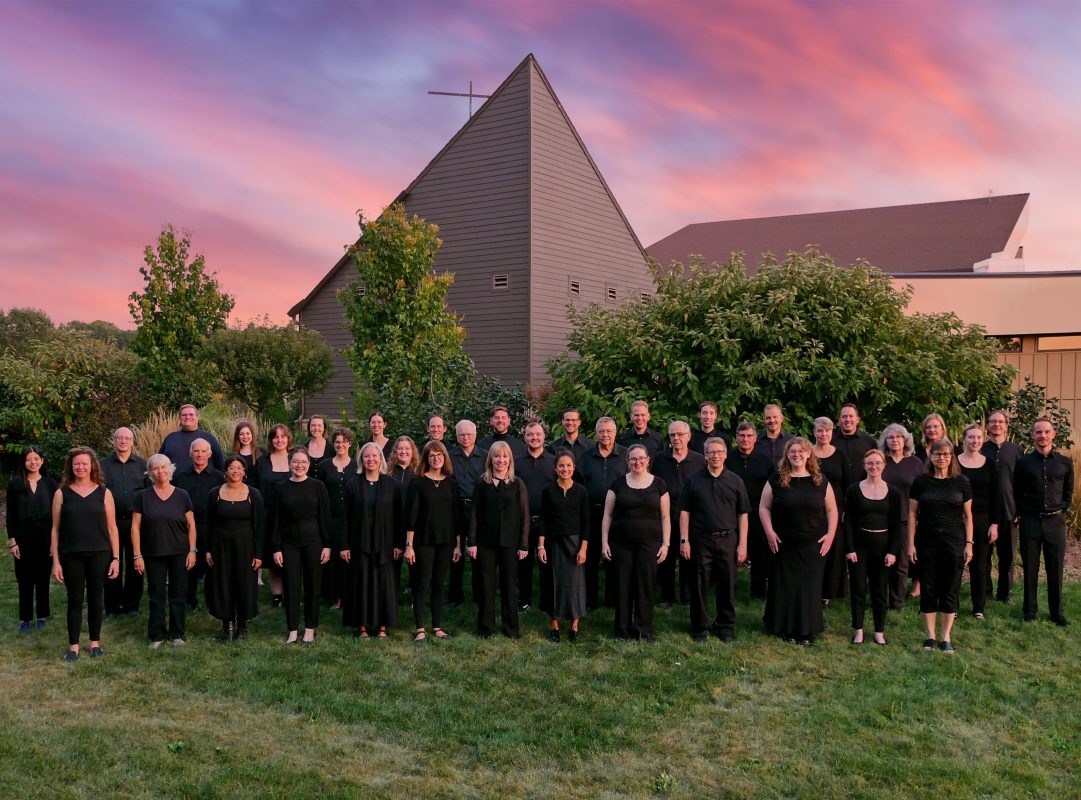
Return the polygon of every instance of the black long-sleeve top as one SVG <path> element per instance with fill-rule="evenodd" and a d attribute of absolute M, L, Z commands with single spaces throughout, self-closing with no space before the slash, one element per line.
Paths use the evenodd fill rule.
<path fill-rule="evenodd" d="M 558 455 L 561 450 L 566 450 L 572 453 L 576 463 L 577 463 L 583 454 L 595 446 L 595 442 L 589 439 L 580 433 L 573 442 L 569 441 L 566 436 L 559 437 L 547 446 L 547 450 L 554 455 Z"/>
<path fill-rule="evenodd" d="M 297 547 L 307 545 L 320 545 L 325 548 L 331 547 L 332 534 L 329 497 L 326 488 L 322 482 L 310 478 L 300 481 L 287 480 L 276 484 L 272 503 L 273 515 L 272 545 L 275 552 L 287 547 Z"/>
<path fill-rule="evenodd" d="M 406 502 L 406 531 L 414 531 L 413 546 L 447 545 L 455 544 L 458 538 L 463 535 L 466 522 L 463 515 L 459 494 L 459 486 L 454 477 L 447 477 L 437 482 L 426 476 L 419 476 L 409 485 Z"/>
<path fill-rule="evenodd" d="M 1069 507 L 1073 493 L 1074 477 L 1072 460 L 1052 450 L 1046 456 L 1034 450 L 1017 460 L 1014 473 L 1014 495 L 1018 514 L 1051 514 L 1065 512 Z"/>
<path fill-rule="evenodd" d="M 23 477 L 15 477 L 9 485 L 7 493 L 7 514 L 6 523 L 9 537 L 14 538 L 20 547 L 27 546 L 35 537 L 43 536 L 47 538 L 51 535 L 52 515 L 52 504 L 55 493 L 59 487 L 57 482 L 51 477 L 40 475 L 33 492 Z"/>
<path fill-rule="evenodd" d="M 158 452 L 168 456 L 179 472 L 191 468 L 190 446 L 197 439 L 205 439 L 211 447 L 211 455 L 210 466 L 219 470 L 223 467 L 224 461 L 223 451 L 216 437 L 210 432 L 200 429 L 194 431 L 178 430 L 166 435 Z"/>
<path fill-rule="evenodd" d="M 101 460 L 101 467 L 106 485 L 113 495 L 117 520 L 131 520 L 135 495 L 151 485 L 147 477 L 147 465 L 144 459 L 133 453 L 124 461 L 120 460 L 115 452 Z"/>
<path fill-rule="evenodd" d="M 505 547 L 515 547 L 519 550 L 527 550 L 529 546 L 530 520 L 527 489 L 522 481 L 517 479 L 511 483 L 499 480 L 491 484 L 481 479 L 474 491 L 471 517 L 466 546 Z"/>
<path fill-rule="evenodd" d="M 527 453 L 527 447 L 522 439 L 510 433 L 494 433 L 484 438 L 477 443 L 477 448 L 487 451 L 491 449 L 491 446 L 497 442 L 503 442 L 507 443 L 511 450 L 513 456 L 516 461 Z"/>
<path fill-rule="evenodd" d="M 565 490 L 556 483 L 552 483 L 544 488 L 541 498 L 541 514 L 544 538 L 559 538 L 577 535 L 581 537 L 581 541 L 588 541 L 590 537 L 590 513 L 588 492 L 580 483 L 573 483 L 569 489 Z"/>
<path fill-rule="evenodd" d="M 538 456 L 527 454 L 515 461 L 515 474 L 527 485 L 530 515 L 535 517 L 541 515 L 541 496 L 544 489 L 555 481 L 555 456 L 545 450 Z"/>
<path fill-rule="evenodd" d="M 863 480 L 866 476 L 863 466 L 863 458 L 867 451 L 877 448 L 877 442 L 871 435 L 861 430 L 857 430 L 854 434 L 848 435 L 841 432 L 840 428 L 834 428 L 832 433 L 831 444 L 843 454 L 849 465 L 848 475 L 851 481 L 855 482 Z"/>
<path fill-rule="evenodd" d="M 450 452 L 454 475 L 459 487 L 460 497 L 463 501 L 467 500 L 471 501 L 475 488 L 481 481 L 487 455 L 487 450 L 475 446 L 468 456 L 460 446 L 454 446 Z"/>
<path fill-rule="evenodd" d="M 377 557 L 380 564 L 392 560 L 394 548 L 404 548 L 405 531 L 401 491 L 398 482 L 386 475 L 381 475 L 374 483 L 362 475 L 348 485 L 347 513 L 348 517 L 347 540 L 341 549 L 354 550 Z"/>
<path fill-rule="evenodd" d="M 660 433 L 647 427 L 642 433 L 638 433 L 634 428 L 630 427 L 624 431 L 617 439 L 617 443 L 628 450 L 631 445 L 641 444 L 645 447 L 651 459 L 664 449 L 664 438 Z"/>
<path fill-rule="evenodd" d="M 923 462 L 914 456 L 907 456 L 896 462 L 891 455 L 887 454 L 882 477 L 885 482 L 900 492 L 902 500 L 901 523 L 907 523 L 909 512 L 909 495 L 912 485 L 916 479 L 926 471 Z"/>
<path fill-rule="evenodd" d="M 1002 510 L 1000 494 L 1000 484 L 997 466 L 991 459 L 985 457 L 985 463 L 979 468 L 969 468 L 958 460 L 958 465 L 963 473 L 969 480 L 972 490 L 972 513 L 974 518 L 986 516 L 989 520 L 989 524 L 998 524 L 1002 515 Z M 976 531 L 974 535 L 986 534 L 986 531 Z"/>
<path fill-rule="evenodd" d="M 253 551 L 256 558 L 261 558 L 264 549 L 265 527 L 265 507 L 262 495 L 257 488 L 249 486 L 247 501 L 233 501 L 225 500 L 220 497 L 220 487 L 212 488 L 208 501 L 207 510 L 208 532 L 208 549 L 215 558 L 221 545 L 220 533 L 238 527 L 237 520 L 246 517 L 250 524 L 254 544 Z M 244 503 L 250 510 L 250 515 L 237 513 L 227 507 Z"/>
<path fill-rule="evenodd" d="M 705 442 L 710 438 L 721 438 L 725 443 L 727 448 L 730 452 L 733 448 L 733 441 L 730 434 L 715 426 L 711 431 L 706 432 L 697 427 L 692 430 L 689 448 L 697 453 L 704 454 Z"/>
<path fill-rule="evenodd" d="M 626 457 L 626 449 L 616 443 L 608 455 L 602 455 L 597 446 L 586 452 L 577 462 L 578 478 L 588 491 L 591 505 L 594 509 L 603 508 L 608 490 L 616 479 L 626 474 L 627 470 Z"/>
<path fill-rule="evenodd" d="M 331 517 L 338 518 L 344 517 L 347 512 L 347 504 L 348 486 L 355 481 L 360 473 L 355 461 L 351 459 L 341 470 L 333 463 L 333 459 L 327 459 L 319 464 L 315 477 L 326 486 L 330 502 Z"/>
<path fill-rule="evenodd" d="M 987 439 L 980 450 L 985 456 L 995 462 L 998 472 L 1003 521 L 1011 520 L 1017 515 L 1017 511 L 1013 488 L 1013 477 L 1017 461 L 1025 454 L 1023 448 L 1015 442 L 1005 441 L 1000 444 Z"/>
<path fill-rule="evenodd" d="M 703 455 L 690 449 L 682 460 L 677 461 L 671 450 L 658 454 L 652 461 L 651 472 L 655 475 L 662 478 L 668 487 L 673 519 L 679 513 L 683 489 L 693 476 L 706 468 L 706 462 Z"/>
<path fill-rule="evenodd" d="M 856 482 L 847 488 L 845 499 L 846 512 L 844 519 L 845 553 L 855 552 L 855 542 L 868 530 L 872 531 L 885 530 L 887 534 L 887 553 L 898 557 L 901 551 L 904 532 L 902 522 L 902 510 L 903 500 L 900 490 L 889 485 L 886 497 L 878 501 L 867 498 L 860 489 L 860 483 Z"/>

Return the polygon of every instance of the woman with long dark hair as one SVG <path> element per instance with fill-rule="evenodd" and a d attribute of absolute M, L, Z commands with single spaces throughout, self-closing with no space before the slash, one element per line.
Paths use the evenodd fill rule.
<path fill-rule="evenodd" d="M 252 484 L 256 482 L 255 463 L 263 456 L 263 452 L 256 443 L 256 432 L 253 424 L 245 420 L 238 423 L 234 430 L 231 453 L 240 456 L 245 464 L 246 482 Z"/>
<path fill-rule="evenodd" d="M 325 416 L 317 415 L 312 415 L 307 422 L 308 441 L 305 446 L 310 462 L 310 471 L 314 476 L 321 462 L 333 456 L 332 448 L 326 437 L 327 428 Z"/>
<path fill-rule="evenodd" d="M 331 435 L 334 456 L 321 462 L 314 476 L 326 486 L 330 502 L 332 534 L 331 541 L 337 544 L 346 540 L 348 488 L 359 474 L 359 467 L 350 454 L 355 434 L 348 428 L 336 428 Z M 349 586 L 349 570 L 338 554 L 336 546 L 332 548 L 331 559 L 323 570 L 322 597 L 332 608 L 341 608 Z"/>
<path fill-rule="evenodd" d="M 30 446 L 22 450 L 18 472 L 7 488 L 7 510 L 8 550 L 13 558 L 19 598 L 19 633 L 28 633 L 35 619 L 34 612 L 35 599 L 37 604 L 36 628 L 41 631 L 50 615 L 49 583 L 52 564 L 50 553 L 53 499 L 58 487 L 57 482 L 43 472 L 44 458 L 38 447 Z"/>
<path fill-rule="evenodd" d="M 559 620 L 570 620 L 569 641 L 577 642 L 580 620 L 586 613 L 585 580 L 584 568 L 589 542 L 590 509 L 588 492 L 585 487 L 573 480 L 576 462 L 572 451 L 562 450 L 557 454 L 555 466 L 556 481 L 543 489 L 541 499 L 541 513 L 542 525 L 537 547 L 539 563 L 551 566 L 551 576 L 553 583 L 553 600 L 550 617 L 549 641 L 556 643 L 560 640 Z"/>
<path fill-rule="evenodd" d="M 383 453 L 385 462 L 391 462 L 393 458 L 394 441 L 386 436 L 386 421 L 384 415 L 379 411 L 374 411 L 369 415 L 368 422 L 369 435 L 366 442 L 373 442 L 378 445 Z"/>
<path fill-rule="evenodd" d="M 263 562 L 267 569 L 272 597 L 272 607 L 279 608 L 283 606 L 283 584 L 281 568 L 274 561 L 272 546 L 272 535 L 275 525 L 275 504 L 274 500 L 277 486 L 289 480 L 291 475 L 289 454 L 292 448 L 292 434 L 287 425 L 277 423 L 268 432 L 266 455 L 256 461 L 257 485 L 264 500 L 266 511 Z"/>

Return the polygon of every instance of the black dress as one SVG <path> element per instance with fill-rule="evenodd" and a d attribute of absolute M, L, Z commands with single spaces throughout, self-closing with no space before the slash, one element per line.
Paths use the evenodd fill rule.
<path fill-rule="evenodd" d="M 59 484 L 50 477 L 41 474 L 33 490 L 22 476 L 14 478 L 9 485 L 7 496 L 7 525 L 9 537 L 14 538 L 19 548 L 21 558 L 13 559 L 19 594 L 19 620 L 25 623 L 35 619 L 33 611 L 36 598 L 37 619 L 44 619 L 50 616 L 49 586 L 52 565 L 51 552 L 52 501 Z"/>
<path fill-rule="evenodd" d="M 589 542 L 590 509 L 588 492 L 581 484 L 575 483 L 567 490 L 562 489 L 556 482 L 544 488 L 541 497 L 541 520 L 547 558 L 552 571 L 553 587 L 553 603 L 551 613 L 552 619 L 580 619 L 586 615 L 586 590 L 584 565 L 577 565 L 577 555 L 583 542 Z"/>
<path fill-rule="evenodd" d="M 394 568 L 393 549 L 404 547 L 404 530 L 401 495 L 398 483 L 388 476 L 382 475 L 374 483 L 362 475 L 349 484 L 347 503 L 348 515 L 347 542 L 352 570 L 352 592 L 343 601 L 343 624 L 349 627 L 364 627 L 372 629 L 397 625 L 397 595 L 393 573 Z"/>
<path fill-rule="evenodd" d="M 216 618 L 229 622 L 245 623 L 257 616 L 257 574 L 252 568 L 252 561 L 264 552 L 264 506 L 261 494 L 255 487 L 249 487 L 247 499 L 240 501 L 225 500 L 220 497 L 220 486 L 210 493 L 207 505 L 209 548 L 215 565 L 207 582 L 208 607 Z"/>
<path fill-rule="evenodd" d="M 991 557 L 994 547 L 988 538 L 990 524 L 997 524 L 1001 515 L 1000 478 L 997 466 L 993 460 L 985 457 L 985 462 L 980 468 L 969 468 L 958 460 L 962 475 L 969 479 L 972 492 L 973 543 L 973 557 L 969 564 L 970 586 L 973 613 L 983 613 L 992 584 L 991 573 Z"/>
<path fill-rule="evenodd" d="M 847 560 L 842 536 L 835 536 L 834 542 L 825 558 L 823 577 L 823 588 L 822 599 L 829 600 L 840 599 L 848 596 Z M 820 470 L 833 489 L 839 520 L 844 511 L 844 498 L 851 479 L 852 470 L 847 458 L 841 450 L 835 447 L 834 453 L 826 458 L 818 458 Z"/>
<path fill-rule="evenodd" d="M 265 567 L 276 569 L 273 559 L 273 551 L 271 547 L 271 534 L 275 526 L 275 495 L 277 486 L 290 479 L 291 472 L 288 468 L 284 471 L 275 471 L 269 454 L 264 454 L 255 464 L 256 485 L 263 498 L 266 516 L 265 521 L 264 552 L 262 560 Z"/>
<path fill-rule="evenodd" d="M 972 490 L 968 478 L 962 475 L 952 478 L 938 478 L 925 474 L 915 480 L 910 490 L 910 499 L 918 502 L 918 512 L 915 542 L 917 554 L 917 573 L 921 581 L 920 613 L 956 613 L 964 562 L 965 533 L 963 505 L 972 498 Z"/>
<path fill-rule="evenodd" d="M 643 640 L 652 641 L 654 634 L 654 587 L 657 569 L 657 554 L 662 542 L 661 498 L 669 493 L 664 480 L 655 476 L 648 487 L 639 490 L 628 485 L 626 475 L 614 480 L 610 490 L 615 495 L 608 540 L 612 558 L 615 595 L 614 631 L 617 638 L 628 638 L 636 635 Z"/>
<path fill-rule="evenodd" d="M 907 529 L 909 509 L 909 491 L 916 478 L 924 473 L 924 463 L 915 456 L 906 456 L 896 462 L 891 455 L 887 454 L 882 477 L 887 484 L 897 489 L 901 497 L 901 523 L 904 537 L 907 537 Z M 901 609 L 907 596 L 910 569 L 907 544 L 900 548 L 896 561 L 890 571 L 890 608 Z"/>
<path fill-rule="evenodd" d="M 320 463 L 313 476 L 325 485 L 329 494 L 333 548 L 329 562 L 324 566 L 322 582 L 322 599 L 331 605 L 339 605 L 346 593 L 349 580 L 349 568 L 340 558 L 338 545 L 346 540 L 348 487 L 357 477 L 359 473 L 355 460 L 351 459 L 341 470 L 330 457 Z"/>
<path fill-rule="evenodd" d="M 764 620 L 768 631 L 787 639 L 811 640 L 825 629 L 822 608 L 822 580 L 825 559 L 820 555 L 819 539 L 827 533 L 828 525 L 825 503 L 829 483 L 825 480 L 816 486 L 810 476 L 792 477 L 787 487 L 781 487 L 780 474 L 774 474 L 769 481 L 773 494 L 771 513 L 773 528 L 781 542 L 774 560 L 773 573 L 769 582 Z"/>

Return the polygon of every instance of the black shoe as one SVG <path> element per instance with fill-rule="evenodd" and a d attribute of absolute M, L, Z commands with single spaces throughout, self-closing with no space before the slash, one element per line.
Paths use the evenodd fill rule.
<path fill-rule="evenodd" d="M 196 611 L 198 608 L 198 602 L 188 602 L 186 605 L 187 611 L 190 613 Z"/>
<path fill-rule="evenodd" d="M 722 642 L 727 643 L 734 641 L 734 636 L 733 632 L 726 630 L 716 634 L 718 639 Z"/>
<path fill-rule="evenodd" d="M 953 654 L 955 651 L 950 641 L 946 640 L 942 640 L 938 645 L 940 650 L 945 653 L 949 654 Z"/>
<path fill-rule="evenodd" d="M 928 651 L 933 651 L 936 645 L 935 639 L 931 638 L 927 638 L 923 644 L 923 650 Z"/>
<path fill-rule="evenodd" d="M 547 636 L 547 640 L 552 643 L 560 643 L 560 633 L 559 629 L 551 629 Z"/>
<path fill-rule="evenodd" d="M 704 631 L 700 631 L 693 634 L 693 641 L 696 643 L 704 643 L 708 641 L 708 633 Z"/>
<path fill-rule="evenodd" d="M 578 631 L 572 628 L 568 632 L 568 641 L 573 644 L 577 642 L 578 638 Z"/>
<path fill-rule="evenodd" d="M 531 607 L 530 603 L 519 603 L 517 607 L 519 613 L 523 613 L 529 611 Z"/>
<path fill-rule="evenodd" d="M 491 640 L 493 635 L 492 633 L 484 633 L 478 632 L 478 638 L 485 640 Z"/>
<path fill-rule="evenodd" d="M 93 658 L 101 657 L 105 655 L 105 650 L 101 646 L 97 646 L 90 649 L 90 656 Z"/>
<path fill-rule="evenodd" d="M 1035 619 L 1035 615 L 1025 614 L 1023 617 L 1023 621 L 1026 622 L 1033 622 Z"/>
<path fill-rule="evenodd" d="M 507 638 L 516 641 L 520 639 L 520 633 L 516 632 L 509 634 L 507 634 Z"/>
<path fill-rule="evenodd" d="M 247 622 L 241 622 L 236 625 L 234 632 L 234 640 L 239 641 L 247 639 L 248 633 Z"/>
<path fill-rule="evenodd" d="M 1053 619 L 1054 624 L 1060 627 L 1064 628 L 1069 626 L 1068 620 L 1064 617 L 1060 617 Z"/>
<path fill-rule="evenodd" d="M 232 622 L 226 621 L 222 623 L 222 629 L 221 644 L 229 644 L 234 638 L 234 627 Z"/>
<path fill-rule="evenodd" d="M 283 595 L 279 594 L 273 594 L 271 604 L 272 608 L 284 608 Z"/>
<path fill-rule="evenodd" d="M 63 657 L 63 661 L 68 662 L 75 662 L 79 657 L 79 651 L 70 649 L 66 651 Z"/>
<path fill-rule="evenodd" d="M 799 638 L 798 645 L 808 647 L 813 645 L 813 639 L 806 637 Z"/>

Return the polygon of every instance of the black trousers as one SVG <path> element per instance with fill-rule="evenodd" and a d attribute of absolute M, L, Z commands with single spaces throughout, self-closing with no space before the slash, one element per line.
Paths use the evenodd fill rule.
<path fill-rule="evenodd" d="M 889 604 L 892 609 L 901 609 L 907 599 L 910 573 L 910 565 L 907 544 L 902 547 L 897 559 L 889 572 Z M 908 524 L 906 520 L 902 522 L 903 538 L 907 543 L 907 536 Z"/>
<path fill-rule="evenodd" d="M 996 596 L 999 601 L 1008 601 L 1013 587 L 1014 579 L 1013 569 L 1015 562 L 1015 555 L 1018 549 L 1018 528 L 1011 519 L 1000 522 L 998 538 L 995 543 L 995 549 L 998 560 L 998 578 Z"/>
<path fill-rule="evenodd" d="M 89 639 L 94 642 L 100 639 L 104 602 L 103 596 L 107 572 L 112 559 L 108 550 L 99 552 L 61 554 L 60 559 L 67 595 L 67 626 L 70 646 L 79 644 L 82 621 L 83 598 L 85 594 L 86 602 Z"/>
<path fill-rule="evenodd" d="M 1038 610 L 1037 594 L 1041 552 L 1043 556 L 1046 575 L 1049 612 L 1052 620 L 1065 619 L 1062 592 L 1066 544 L 1065 519 L 1059 514 L 1051 517 L 1041 517 L 1034 515 L 1023 515 L 1020 521 L 1020 548 L 1023 570 L 1024 599 L 1023 613 L 1026 618 L 1034 618 Z"/>
<path fill-rule="evenodd" d="M 120 572 L 116 579 L 107 580 L 105 590 L 105 613 L 114 614 L 138 611 L 144 590 L 143 576 L 135 572 L 131 536 L 131 519 L 117 518 L 116 523 L 118 528 L 120 552 Z"/>
<path fill-rule="evenodd" d="M 992 554 L 995 546 L 989 542 L 987 533 L 990 523 L 989 515 L 985 514 L 973 514 L 974 530 L 973 557 L 969 564 L 970 589 L 973 613 L 983 613 L 992 587 Z"/>
<path fill-rule="evenodd" d="M 770 549 L 756 511 L 750 515 L 748 535 L 748 555 L 750 562 L 750 598 L 755 599 L 766 599 L 768 583 L 772 570 L 774 554 Z"/>
<path fill-rule="evenodd" d="M 585 565 L 586 610 L 591 611 L 601 606 L 600 587 L 600 573 L 604 570 L 606 577 L 603 605 L 607 607 L 615 607 L 615 580 L 610 562 L 605 562 L 602 557 L 600 546 L 587 548 L 587 555 Z M 595 541 L 599 543 L 603 512 L 603 506 L 595 506 L 591 511 L 591 530 L 596 533 Z"/>
<path fill-rule="evenodd" d="M 298 625 L 300 614 L 300 597 L 303 590 L 304 606 L 304 627 L 313 629 L 318 627 L 320 606 L 320 586 L 322 567 L 320 560 L 323 547 L 321 543 L 303 545 L 283 547 L 283 585 L 287 627 L 289 632 L 298 630 Z"/>
<path fill-rule="evenodd" d="M 205 522 L 201 525 L 197 525 L 197 545 L 198 551 L 195 566 L 188 573 L 187 602 L 190 608 L 195 608 L 198 604 L 198 590 L 199 582 L 207 576 L 208 570 L 205 559 L 205 554 L 207 547 L 207 538 L 204 530 Z"/>
<path fill-rule="evenodd" d="M 519 605 L 531 605 L 533 601 L 533 590 L 535 566 L 539 565 L 535 558 L 535 554 L 539 536 L 540 518 L 534 515 L 531 519 L 530 537 L 526 557 L 517 562 Z M 547 606 L 545 603 L 545 582 L 542 578 L 540 582 L 540 606 L 543 611 L 551 608 L 551 599 L 549 594 Z"/>
<path fill-rule="evenodd" d="M 697 576 L 693 559 L 687 560 L 678 557 L 678 547 L 673 547 L 665 561 L 658 565 L 657 578 L 661 603 L 675 604 L 677 600 L 682 603 L 689 603 L 696 589 Z M 678 596 L 676 591 L 677 574 L 679 587 Z"/>
<path fill-rule="evenodd" d="M 457 562 L 452 563 L 450 567 L 447 594 L 447 602 L 461 605 L 464 601 L 464 576 L 465 566 L 468 559 L 463 548 L 463 557 Z M 472 498 L 464 498 L 461 503 L 462 519 L 468 521 L 472 512 Z M 477 591 L 478 585 L 477 568 L 474 563 L 472 570 L 472 595 L 475 602 L 477 599 Z"/>
<path fill-rule="evenodd" d="M 474 568 L 479 580 L 477 627 L 478 635 L 489 636 L 495 632 L 495 594 L 498 574 L 498 584 L 501 597 L 501 615 L 502 633 L 513 638 L 519 636 L 517 572 L 517 548 L 513 546 L 478 546 Z"/>
<path fill-rule="evenodd" d="M 52 560 L 49 552 L 51 544 L 47 533 L 19 543 L 20 558 L 14 560 L 14 568 L 18 586 L 19 606 L 19 620 L 26 623 L 35 619 L 34 612 L 35 599 L 37 608 L 36 619 L 43 619 L 50 616 L 50 600 L 49 595 Z"/>
<path fill-rule="evenodd" d="M 629 638 L 635 635 L 650 642 L 654 635 L 654 592 L 657 568 L 656 558 L 661 542 L 650 539 L 643 541 L 609 541 L 612 558 L 609 576 L 613 577 L 615 601 L 614 632 L 617 638 Z"/>
<path fill-rule="evenodd" d="M 187 591 L 189 580 L 185 566 L 187 553 L 162 556 L 144 556 L 149 609 L 148 636 L 151 641 L 162 641 L 167 638 L 174 639 L 184 639 L 187 607 Z M 166 626 L 166 608 L 168 608 L 168 626 Z"/>
<path fill-rule="evenodd" d="M 691 537 L 691 559 L 681 563 L 690 565 L 696 577 L 696 581 L 690 597 L 690 612 L 692 632 L 697 635 L 710 629 L 717 634 L 733 634 L 735 625 L 735 592 L 737 568 L 736 557 L 739 534 L 732 532 L 724 536 L 707 536 L 695 535 Z M 708 620 L 707 599 L 711 583 L 715 584 L 716 616 L 711 625 Z M 671 553 L 666 560 L 673 558 Z"/>
<path fill-rule="evenodd" d="M 918 537 L 916 542 L 917 552 L 917 576 L 921 583 L 920 610 L 922 614 L 936 613 L 949 614 L 956 614 L 958 610 L 961 580 L 964 564 L 963 541 L 956 542 L 937 537 L 922 540 Z"/>
<path fill-rule="evenodd" d="M 422 545 L 414 548 L 415 562 L 411 569 L 413 606 L 416 628 L 424 627 L 428 611 L 430 606 L 433 628 L 442 628 L 446 580 L 452 564 L 453 545 Z"/>
<path fill-rule="evenodd" d="M 860 630 L 864 628 L 866 600 L 869 591 L 875 632 L 880 633 L 884 632 L 890 589 L 890 568 L 885 566 L 884 560 L 887 553 L 888 533 L 882 532 L 858 531 L 855 538 L 856 563 L 849 562 L 849 573 L 851 616 L 853 629 Z"/>

